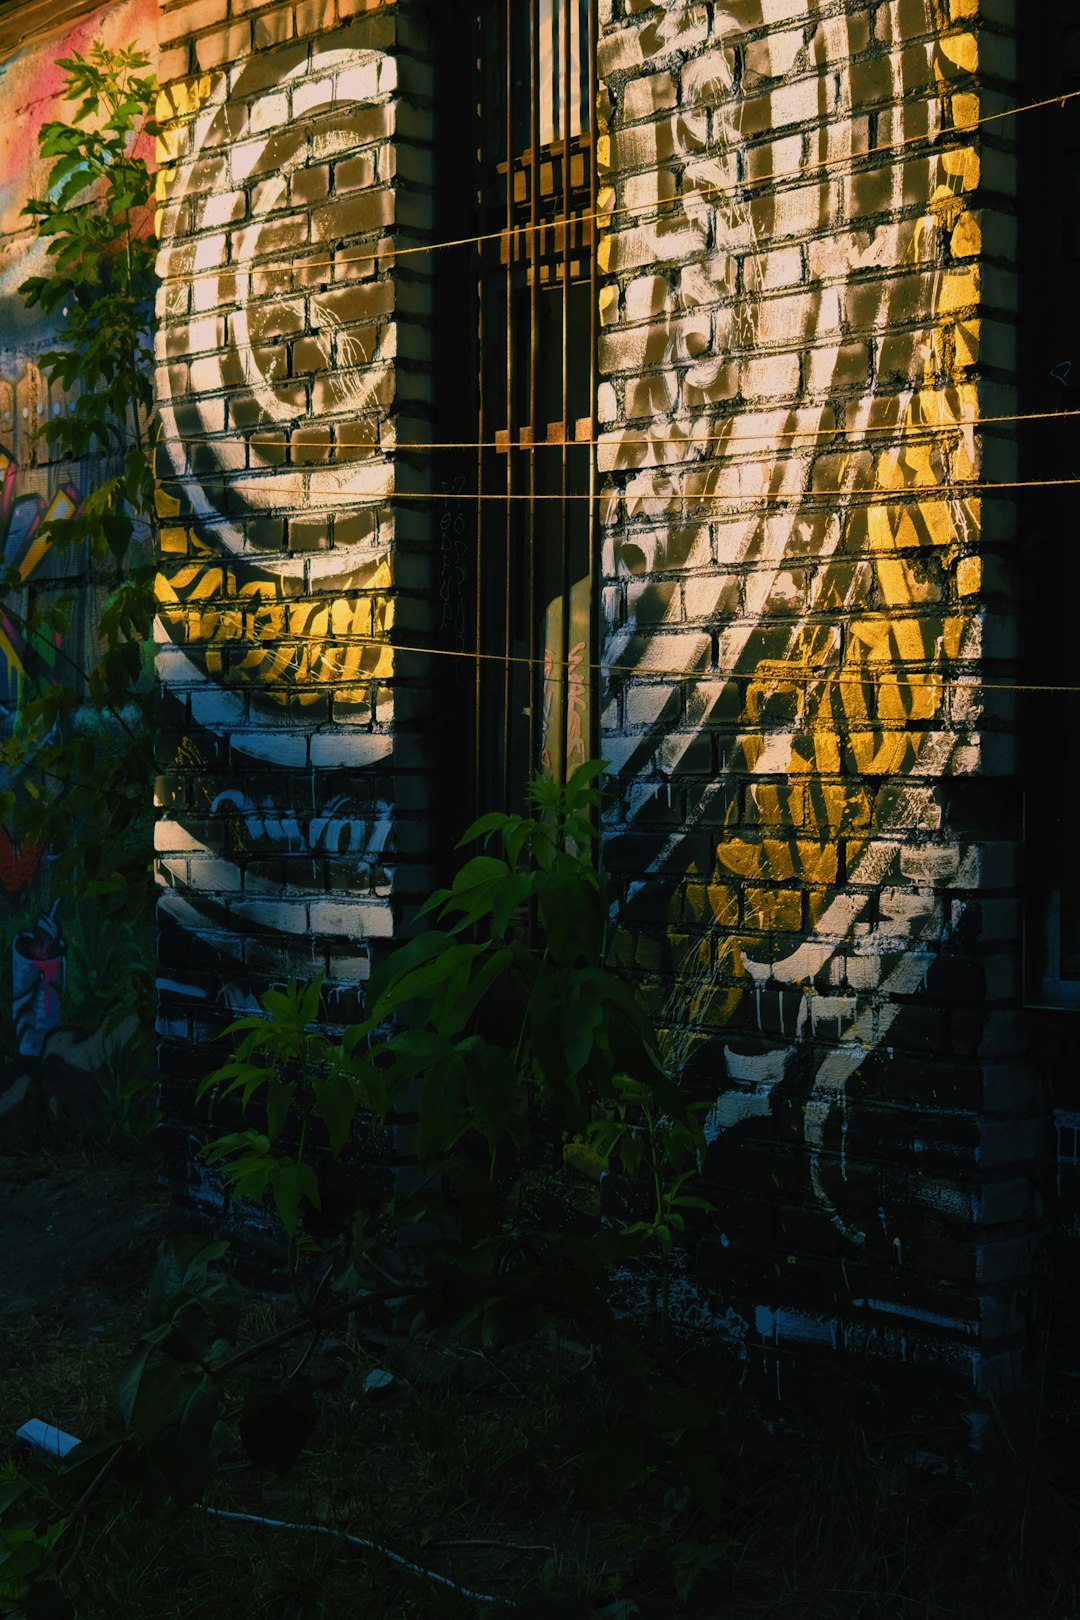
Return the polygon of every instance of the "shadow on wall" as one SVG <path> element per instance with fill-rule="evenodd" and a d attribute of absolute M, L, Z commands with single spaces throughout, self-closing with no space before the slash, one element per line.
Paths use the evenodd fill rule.
<path fill-rule="evenodd" d="M 79 548 L 50 548 L 43 529 L 50 519 L 73 515 L 88 487 L 86 466 L 50 464 L 36 434 L 43 423 L 75 408 L 73 394 L 43 380 L 37 359 L 54 341 L 54 323 L 39 310 L 27 310 L 18 287 L 44 268 L 44 252 L 21 212 L 29 198 L 42 195 L 48 178 L 36 139 L 45 122 L 71 112 L 61 96 L 64 74 L 57 61 L 101 39 L 106 45 L 156 37 L 158 0 L 115 0 L 9 54 L 1 65 L 8 116 L 0 127 L 0 560 L 20 581 L 11 598 L 0 597 L 0 743 L 18 733 L 20 712 L 37 684 L 88 665 L 102 596 Z M 132 986 L 133 970 L 151 961 L 149 942 L 125 927 L 95 928 L 94 912 L 59 894 L 53 852 L 29 836 L 19 837 L 13 819 L 0 820 L 0 1152 L 17 1120 L 39 1111 L 79 1118 L 99 1076 L 107 1075 L 132 1024 L 132 1006 L 122 1007 L 110 1029 L 104 1009 Z M 67 633 L 52 644 L 25 647 L 12 615 L 63 597 L 70 598 Z M 14 792 L 21 810 L 32 809 L 35 792 L 32 758 L 11 772 L 0 768 L 0 792 Z M 108 736 L 95 726 L 94 747 L 108 747 Z M 84 731 L 92 721 L 79 712 L 72 723 Z"/>
<path fill-rule="evenodd" d="M 95 929 L 93 912 L 57 892 L 54 851 L 19 831 L 37 793 L 33 754 L 0 769 L 0 790 L 14 794 L 15 810 L 0 828 L 0 1142 L 42 1111 L 76 1126 L 90 1122 L 100 1098 L 100 1078 L 116 1067 L 119 1051 L 133 1035 L 139 1021 L 130 1009 L 108 1015 L 102 1010 L 131 984 L 133 965 L 149 951 L 130 927 L 112 926 L 106 939 Z M 21 588 L 0 603 L 0 741 L 19 735 L 21 709 L 60 664 L 84 667 L 93 644 L 97 594 L 80 553 L 55 553 L 42 533 L 44 524 L 78 512 L 80 470 L 35 465 L 30 427 L 48 413 L 70 408 L 70 400 L 47 388 L 35 363 L 26 361 L 14 382 L 0 377 L 0 417 L 11 448 L 0 444 L 0 550 L 5 568 L 17 570 Z M 68 593 L 75 599 L 69 632 L 46 643 L 26 644 L 18 620 L 43 600 Z M 99 745 L 109 746 L 103 730 Z"/>
<path fill-rule="evenodd" d="M 775 1130 L 804 1148 L 811 1193 L 824 1219 L 852 1250 L 873 1243 L 877 1219 L 858 1188 L 846 1106 L 871 1088 L 895 1096 L 892 1051 L 925 1044 L 927 978 L 964 945 L 964 904 L 945 905 L 942 892 L 978 886 L 978 854 L 943 830 L 940 783 L 978 768 L 978 561 L 966 553 L 978 536 L 975 362 L 972 190 L 979 172 L 974 146 L 886 164 L 852 182 L 860 229 L 846 228 L 835 177 L 860 150 L 855 60 L 867 50 L 865 14 L 821 20 L 809 5 L 802 26 L 744 43 L 772 14 L 765 6 L 672 8 L 639 36 L 641 63 L 684 49 L 680 104 L 647 124 L 618 81 L 609 117 L 611 163 L 600 207 L 624 201 L 618 153 L 651 141 L 632 180 L 657 221 L 616 209 L 598 248 L 603 271 L 600 417 L 605 583 L 615 604 L 603 656 L 610 669 L 602 746 L 621 791 L 605 840 L 611 869 L 626 874 L 620 961 L 666 979 L 670 1062 L 715 1102 L 705 1126 L 717 1149 Z M 935 36 L 935 7 L 914 4 L 911 21 L 876 20 L 887 53 L 875 57 L 899 142 L 945 124 L 957 67 Z M 799 173 L 806 182 L 742 197 L 749 152 L 765 174 Z M 921 49 L 922 99 L 911 100 L 903 79 Z M 807 134 L 763 145 L 762 132 L 798 123 Z M 666 942 L 655 941 L 659 895 L 668 898 Z M 662 191 L 673 161 L 682 177 L 678 200 Z M 621 33 L 599 50 L 625 53 L 631 49 Z"/>

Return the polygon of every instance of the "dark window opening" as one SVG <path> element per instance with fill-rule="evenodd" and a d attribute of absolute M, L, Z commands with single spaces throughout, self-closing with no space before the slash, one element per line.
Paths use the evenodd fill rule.
<path fill-rule="evenodd" d="M 461 120 L 462 80 L 446 105 L 458 105 L 460 169 L 458 180 L 459 234 L 479 239 L 456 255 L 452 284 L 459 330 L 448 336 L 441 380 L 441 437 L 478 447 L 446 455 L 441 485 L 449 504 L 439 522 L 454 526 L 461 544 L 457 606 L 444 603 L 444 630 L 455 623 L 460 648 L 471 656 L 454 684 L 463 723 L 455 745 L 469 749 L 474 807 L 518 806 L 528 778 L 538 766 L 561 778 L 595 751 L 594 448 L 596 270 L 594 248 L 595 182 L 592 119 L 595 74 L 590 0 L 492 0 L 472 6 L 458 61 L 471 86 L 469 119 Z M 443 285 L 443 319 L 448 309 L 448 288 Z"/>
<path fill-rule="evenodd" d="M 1075 519 L 1076 491 L 1067 486 L 1036 488 L 1018 508 L 1017 538 L 1023 583 L 1022 655 L 1025 684 L 1044 689 L 1023 693 L 1021 738 L 1024 794 L 1025 998 L 1030 1005 L 1080 1006 L 1080 699 L 1075 692 L 1045 689 L 1080 686 L 1076 605 L 1080 600 L 1080 533 Z M 1080 232 L 1080 99 L 1017 119 L 1020 161 L 1018 231 L 1021 276 L 1019 478 L 1034 481 L 1080 478 L 1080 418 L 1061 413 L 1080 412 Z M 1070 8 L 1031 9 L 1022 39 L 1024 72 L 1022 101 L 1080 91 L 1080 16 Z"/>

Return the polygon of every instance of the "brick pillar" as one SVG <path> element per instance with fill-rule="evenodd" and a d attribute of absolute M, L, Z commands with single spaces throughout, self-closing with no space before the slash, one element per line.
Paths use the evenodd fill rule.
<path fill-rule="evenodd" d="M 392 649 L 392 638 L 414 644 L 427 628 L 430 596 L 427 577 L 423 457 L 393 448 L 424 439 L 430 412 L 430 371 L 419 336 L 430 301 L 427 256 L 406 251 L 427 241 L 430 225 L 430 76 L 423 31 L 405 6 L 326 0 L 271 5 L 235 0 L 187 0 L 162 12 L 163 191 L 158 393 L 165 434 L 159 473 L 163 527 L 158 660 L 162 684 L 158 841 L 161 878 L 159 1024 L 173 1181 L 213 1205 L 220 1193 L 193 1164 L 192 1082 L 223 1056 L 214 1036 L 271 982 L 326 973 L 323 1016 L 331 1024 L 354 1016 L 373 950 L 398 931 L 406 904 L 428 890 L 429 767 L 422 735 L 429 678 L 421 656 Z"/>
<path fill-rule="evenodd" d="M 1002 105 L 1015 53 L 1005 10 L 967 0 L 819 6 L 814 0 L 759 0 L 735 7 L 611 0 L 601 5 L 602 337 L 600 351 L 606 659 L 617 667 L 606 692 L 601 738 L 619 796 L 606 828 L 605 857 L 622 890 L 621 956 L 661 1013 L 671 1060 L 708 1105 L 709 1173 L 724 1232 L 700 1243 L 685 1284 L 688 1311 L 741 1339 L 752 1362 L 842 1349 L 918 1366 L 920 1390 L 940 1379 L 977 1394 L 1014 1384 L 1019 1372 L 1032 1244 L 1033 1085 L 1023 1063 L 1019 1002 L 1015 752 L 1009 700 L 981 692 L 983 672 L 1008 670 L 1015 651 L 1003 584 L 1013 508 L 975 487 L 1010 475 L 1008 437 L 982 434 L 977 419 L 1009 410 L 1011 356 L 1009 195 L 1011 130 L 976 121 Z"/>

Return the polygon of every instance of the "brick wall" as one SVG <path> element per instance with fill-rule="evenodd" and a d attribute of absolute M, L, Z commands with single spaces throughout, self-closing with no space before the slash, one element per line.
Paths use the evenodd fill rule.
<path fill-rule="evenodd" d="M 1076 962 L 1077 882 L 1074 823 L 1080 764 L 1072 744 L 1080 718 L 1073 628 L 1080 564 L 1075 545 L 1075 488 L 1049 486 L 1018 512 L 1022 564 L 1014 573 L 1016 599 L 1022 603 L 1021 651 L 1024 680 L 1040 688 L 1022 695 L 1023 715 L 1025 960 L 1029 1047 L 1041 1075 L 1044 1106 L 1043 1175 L 1049 1233 L 1045 1269 L 1054 1291 L 1043 1335 L 1051 1350 L 1047 1390 L 1057 1423 L 1070 1423 L 1073 1439 L 1080 1416 L 1077 1326 L 1080 1315 L 1076 1238 L 1080 1237 L 1080 1086 L 1077 1081 L 1079 987 Z M 1073 99 L 1028 116 L 1017 132 L 1019 178 L 1020 294 L 1016 311 L 1024 411 L 1039 414 L 1021 427 L 1019 471 L 1024 480 L 1071 478 L 1076 475 L 1080 437 L 1076 419 L 1053 414 L 1080 411 L 1080 371 L 1075 360 L 1080 322 L 1073 295 L 1080 266 L 1080 217 L 1075 180 L 1080 162 L 1080 103 Z M 1022 100 L 1035 100 L 1080 92 L 1080 18 L 1064 7 L 1057 15 L 1031 14 L 1021 35 Z"/>
<path fill-rule="evenodd" d="M 599 449 L 604 655 L 601 736 L 617 797 L 605 827 L 604 858 L 619 895 L 618 959 L 655 1004 L 672 1064 L 706 1105 L 707 1173 L 721 1228 L 694 1247 L 676 1295 L 686 1324 L 735 1339 L 770 1379 L 792 1358 L 863 1354 L 923 1393 L 940 1383 L 982 1394 L 1014 1386 L 1029 1366 L 1045 1116 L 1020 1003 L 1021 789 L 1014 694 L 981 684 L 1017 674 L 1018 521 L 1012 494 L 982 487 L 1017 474 L 1017 411 L 1016 127 L 983 120 L 1016 93 L 1011 0 L 757 0 L 721 5 L 601 0 Z M 160 392 L 169 440 L 162 462 L 161 1046 L 175 1179 L 212 1204 L 219 1191 L 193 1179 L 191 1091 L 217 1029 L 271 980 L 327 971 L 326 1018 L 347 1018 L 377 942 L 398 935 L 431 875 L 433 807 L 455 721 L 447 677 L 398 647 L 439 633 L 436 523 L 425 502 L 433 463 L 406 449 L 430 436 L 433 377 L 429 256 L 433 198 L 449 193 L 429 97 L 438 71 L 419 9 L 351 0 L 186 0 L 161 12 L 165 112 Z"/>
<path fill-rule="evenodd" d="M 389 650 L 391 628 L 407 642 L 427 626 L 430 608 L 422 468 L 393 445 L 423 439 L 430 412 L 430 369 L 420 337 L 429 305 L 430 264 L 414 249 L 430 232 L 430 66 L 407 7 L 335 0 L 269 6 L 242 0 L 193 0 L 162 8 L 163 195 L 158 390 L 164 426 L 160 491 L 163 532 L 158 659 L 162 685 L 157 846 L 161 881 L 159 1027 L 173 1178 L 213 1204 L 219 1193 L 193 1165 L 192 1080 L 219 1058 L 207 1043 L 270 983 L 325 972 L 323 1018 L 334 1024 L 354 1014 L 373 948 L 396 933 L 409 903 L 428 891 L 430 762 L 422 737 L 429 679 L 420 657 Z"/>
<path fill-rule="evenodd" d="M 41 356 L 57 346 L 61 315 L 28 308 L 19 289 L 26 279 L 49 271 L 45 250 L 23 208 L 46 192 L 50 162 L 39 155 L 38 136 L 45 123 L 70 117 L 57 60 L 86 49 L 95 37 L 110 47 L 142 36 L 152 57 L 157 14 L 153 0 L 118 0 L 107 6 L 72 0 L 46 5 L 33 0 L 0 13 L 0 52 L 8 117 L 0 133 L 0 559 L 17 574 L 19 588 L 0 600 L 0 746 L 25 733 L 25 708 L 56 672 L 80 700 L 87 696 L 86 674 L 99 653 L 97 625 L 103 605 L 115 588 L 115 568 L 89 562 L 83 547 L 55 544 L 46 526 L 75 512 L 88 491 L 109 470 L 99 458 L 65 461 L 37 436 L 44 424 L 74 410 L 77 391 L 46 381 Z M 0 1141 L 8 1151 L 25 1125 L 46 1113 L 69 1125 L 84 1126 L 100 1108 L 100 1074 L 147 1061 L 145 1051 L 131 1050 L 138 969 L 153 952 L 147 928 L 103 919 L 97 902 L 77 900 L 57 878 L 58 850 L 34 836 L 34 812 L 42 786 L 30 759 L 4 752 L 0 767 L 0 805 Z M 115 748 L 120 732 L 112 717 L 82 705 L 62 724 L 92 738 L 99 755 Z M 65 602 L 66 629 L 54 646 L 21 632 L 18 617 Z M 132 835 L 145 840 L 150 832 L 145 822 Z"/>
<path fill-rule="evenodd" d="M 1015 476 L 1014 432 L 981 428 L 980 418 L 1015 411 L 1015 131 L 976 122 L 1014 90 L 1015 50 L 1008 5 L 771 1 L 734 6 L 609 4 L 601 5 L 603 207 L 601 389 L 606 658 L 618 668 L 605 693 L 602 746 L 619 788 L 604 847 L 622 894 L 620 957 L 653 998 L 686 1081 L 709 1105 L 710 1173 L 725 1232 L 701 1243 L 685 1289 L 687 1314 L 714 1314 L 759 1363 L 790 1348 L 854 1351 L 922 1365 L 970 1389 L 1009 1387 L 1021 1370 L 1035 1229 L 1036 1092 L 1019 1015 L 1018 768 L 1011 696 L 979 691 L 981 676 L 1016 671 L 1015 598 L 1009 572 L 1015 510 L 979 485 Z"/>

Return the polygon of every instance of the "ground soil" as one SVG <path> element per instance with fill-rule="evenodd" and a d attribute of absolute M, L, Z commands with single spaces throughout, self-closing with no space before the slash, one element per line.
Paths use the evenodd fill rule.
<path fill-rule="evenodd" d="M 149 1171 L 91 1166 L 49 1157 L 0 1157 L 0 1318 L 8 1324 L 21 1316 L 47 1317 L 79 1333 L 105 1327 L 144 1289 L 164 1227 L 167 1198 Z"/>
<path fill-rule="evenodd" d="M 974 1488 L 914 1468 L 910 1435 L 887 1447 L 871 1441 L 846 1409 L 800 1437 L 771 1433 L 735 1405 L 716 1438 L 723 1488 L 708 1519 L 690 1505 L 667 1531 L 670 1492 L 660 1475 L 612 1506 L 578 1501 L 582 1460 L 607 1399 L 598 1371 L 576 1347 L 515 1346 L 493 1355 L 443 1349 L 359 1324 L 343 1327 L 305 1365 L 305 1377 L 318 1388 L 320 1422 L 287 1478 L 251 1466 L 232 1431 L 212 1491 L 217 1517 L 160 1506 L 153 1517 L 108 1485 L 81 1521 L 72 1576 L 83 1620 L 277 1620 L 284 1613 L 306 1620 L 358 1613 L 414 1620 L 471 1620 L 479 1606 L 379 1549 L 549 1620 L 634 1612 L 644 1620 L 894 1620 L 917 1613 L 931 1620 L 1080 1620 L 1080 1510 L 1075 1489 L 1064 1490 L 1036 1450 L 989 1456 Z M 35 1416 L 81 1438 L 114 1423 L 116 1382 L 145 1324 L 145 1290 L 167 1222 L 168 1201 L 151 1170 L 107 1159 L 41 1151 L 0 1159 L 0 1460 L 9 1452 L 18 1426 Z M 263 1339 L 289 1319 L 288 1307 L 248 1297 L 240 1342 Z M 294 1365 L 299 1348 L 293 1343 L 237 1376 L 235 1398 Z M 347 1530 L 361 1545 L 269 1528 L 263 1519 Z M 708 1559 L 685 1606 L 672 1590 L 698 1555 Z M 373 1395 L 372 1372 L 385 1375 Z"/>

